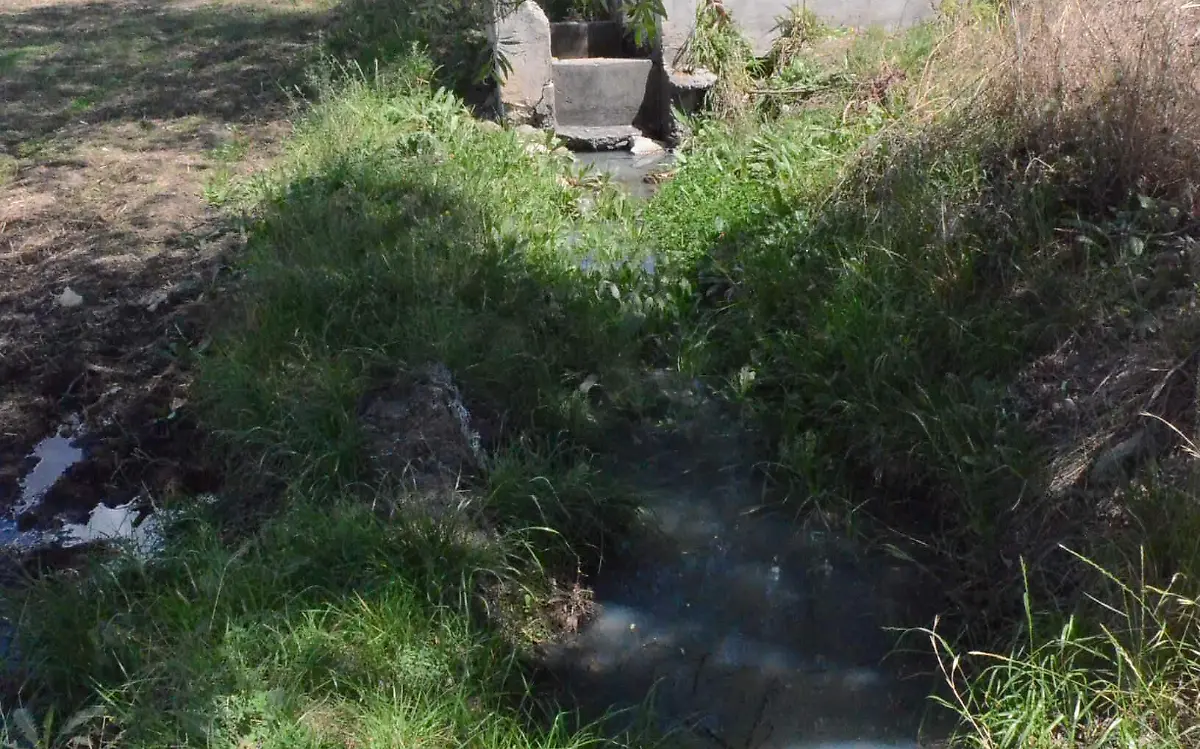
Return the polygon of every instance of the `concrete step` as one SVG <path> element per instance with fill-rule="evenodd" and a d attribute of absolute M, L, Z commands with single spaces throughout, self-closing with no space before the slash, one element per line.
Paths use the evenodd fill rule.
<path fill-rule="evenodd" d="M 558 125 L 566 127 L 583 127 L 630 126 L 636 121 L 644 104 L 649 104 L 652 96 L 652 81 L 653 63 L 650 59 L 585 58 L 581 59 L 555 59 L 552 63 L 553 80 L 555 85 L 556 113 Z"/>
<path fill-rule="evenodd" d="M 628 148 L 634 139 L 642 134 L 639 129 L 631 125 L 621 125 L 596 127 L 582 126 L 567 126 L 559 125 L 555 131 L 555 135 L 564 142 L 567 147 L 574 151 L 612 151 Z"/>

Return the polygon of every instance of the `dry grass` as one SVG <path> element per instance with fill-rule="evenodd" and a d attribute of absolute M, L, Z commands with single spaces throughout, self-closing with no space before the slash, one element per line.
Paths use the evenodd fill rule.
<path fill-rule="evenodd" d="M 1012 154 L 1026 156 L 1026 167 L 1049 171 L 1068 182 L 1087 180 L 1077 186 L 1095 206 L 1110 205 L 1134 192 L 1184 202 L 1196 212 L 1200 146 L 1200 5 L 1182 0 L 1012 0 L 993 15 L 963 11 L 955 21 L 958 26 L 930 60 L 921 94 L 925 110 L 943 111 L 947 100 L 965 105 L 981 123 L 1002 124 L 1014 139 Z"/>
<path fill-rule="evenodd" d="M 995 104 L 1026 122 L 1031 151 L 1081 158 L 1099 196 L 1119 196 L 1132 189 L 1194 200 L 1200 143 L 1200 41 L 1196 33 L 1200 10 L 1185 8 L 1179 0 L 1110 0 L 1099 4 L 1074 1 L 1067 3 L 1032 3 L 1018 12 L 1010 56 L 1015 63 L 1012 76 L 998 90 Z"/>

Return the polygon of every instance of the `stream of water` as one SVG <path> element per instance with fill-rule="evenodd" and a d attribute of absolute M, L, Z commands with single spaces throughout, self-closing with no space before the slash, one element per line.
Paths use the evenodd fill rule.
<path fill-rule="evenodd" d="M 769 507 L 736 437 L 720 433 L 719 418 L 687 439 L 676 433 L 666 442 L 647 442 L 622 460 L 647 504 L 648 525 L 593 582 L 599 614 L 578 636 L 551 649 L 547 660 L 567 701 L 579 705 L 585 718 L 596 719 L 616 708 L 630 708 L 628 715 L 609 723 L 618 731 L 629 727 L 627 720 L 648 718 L 632 708 L 649 703 L 656 730 L 677 732 L 690 743 L 722 749 L 915 747 L 933 684 L 931 676 L 916 676 L 914 659 L 895 655 L 898 634 L 885 627 L 929 625 L 931 611 L 916 569 L 893 558 L 867 554 L 833 533 L 805 530 L 795 517 Z"/>
<path fill-rule="evenodd" d="M 657 189 L 656 185 L 647 182 L 646 177 L 652 173 L 666 169 L 673 161 L 673 156 L 667 151 L 641 156 L 637 156 L 627 151 L 600 151 L 596 152 L 578 152 L 574 154 L 576 164 L 583 167 L 591 167 L 595 172 L 607 174 L 612 181 L 621 186 L 636 198 L 650 198 Z"/>
<path fill-rule="evenodd" d="M 807 528 L 767 499 L 741 432 L 692 392 L 687 423 L 649 428 L 626 443 L 612 469 L 624 476 L 643 498 L 647 522 L 592 580 L 598 615 L 577 635 L 546 650 L 546 665 L 559 695 L 589 719 L 605 718 L 612 731 L 623 731 L 634 721 L 651 720 L 658 730 L 677 733 L 688 744 L 719 749 L 893 749 L 917 747 L 934 680 L 917 675 L 911 659 L 894 656 L 897 634 L 885 628 L 928 625 L 933 611 L 916 568 L 899 560 L 867 553 L 834 533 Z M 18 533 L 15 519 L 32 507 L 83 453 L 69 438 L 55 435 L 39 443 L 32 456 L 37 462 L 22 483 L 22 494 L 12 518 L 0 519 L 0 542 L 17 547 L 49 542 L 70 545 L 110 539 L 134 545 L 136 554 L 152 555 L 159 545 L 159 518 L 141 521 L 135 505 L 96 506 L 85 524 L 62 523 L 55 533 Z M 642 178 L 670 156 L 647 159 L 624 153 L 578 154 L 578 160 L 608 174 L 636 195 L 648 196 L 653 189 Z"/>

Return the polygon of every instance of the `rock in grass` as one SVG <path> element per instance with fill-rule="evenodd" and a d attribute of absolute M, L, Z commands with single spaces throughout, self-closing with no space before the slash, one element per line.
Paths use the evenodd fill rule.
<path fill-rule="evenodd" d="M 1094 461 L 1088 473 L 1088 482 L 1093 486 L 1113 485 L 1127 478 L 1133 467 L 1137 463 L 1152 451 L 1152 439 L 1148 429 L 1141 429 L 1128 438 L 1101 453 Z"/>
<path fill-rule="evenodd" d="M 360 412 L 360 423 L 367 440 L 368 457 L 373 466 L 388 479 L 399 483 L 407 497 L 419 500 L 431 515 L 441 517 L 454 508 L 449 505 L 457 486 L 484 467 L 484 456 L 479 435 L 471 424 L 471 417 L 448 369 L 443 364 L 431 364 L 416 372 L 403 374 L 365 397 Z"/>
<path fill-rule="evenodd" d="M 82 296 L 69 287 L 66 287 L 56 300 L 60 307 L 71 308 L 77 307 L 83 304 L 84 300 Z"/>
<path fill-rule="evenodd" d="M 665 149 L 664 146 L 650 138 L 642 136 L 635 136 L 632 140 L 630 148 L 630 152 L 635 156 L 645 156 L 664 153 Z"/>

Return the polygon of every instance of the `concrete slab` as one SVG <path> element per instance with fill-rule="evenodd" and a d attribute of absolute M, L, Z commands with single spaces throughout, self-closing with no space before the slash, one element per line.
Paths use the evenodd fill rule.
<path fill-rule="evenodd" d="M 504 117 L 510 122 L 542 124 L 552 127 L 554 118 L 554 97 L 550 22 L 540 6 L 532 0 L 527 0 L 497 19 L 489 30 L 491 41 L 511 65 L 511 70 L 499 87 Z"/>
<path fill-rule="evenodd" d="M 937 0 L 803 0 L 803 6 L 830 24 L 852 27 L 880 26 L 891 29 L 908 26 L 933 17 L 936 13 Z M 790 8 L 798 4 L 797 0 L 722 0 L 722 4 L 749 41 L 757 55 L 764 55 L 769 51 L 777 33 L 777 21 L 788 14 Z M 694 29 L 697 9 L 705 0 L 663 0 L 667 15 L 661 26 L 663 58 L 672 67 Z"/>
<path fill-rule="evenodd" d="M 630 125 L 623 126 L 594 127 L 580 126 L 561 126 L 555 131 L 555 135 L 564 142 L 569 149 L 584 152 L 621 150 L 628 148 L 632 141 L 642 135 L 639 129 Z"/>
<path fill-rule="evenodd" d="M 552 67 L 556 98 L 556 116 L 558 124 L 564 126 L 596 126 L 631 125 L 638 120 L 644 106 L 652 95 L 653 74 L 653 61 L 646 59 L 589 58 L 552 61 Z"/>

